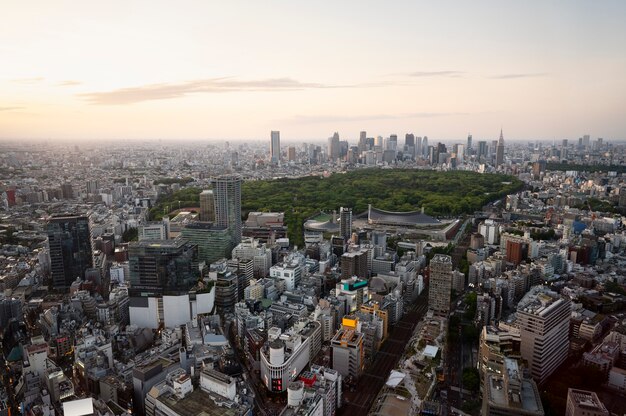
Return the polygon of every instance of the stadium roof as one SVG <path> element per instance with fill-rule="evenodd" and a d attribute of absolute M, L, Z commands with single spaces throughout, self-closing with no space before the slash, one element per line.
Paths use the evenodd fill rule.
<path fill-rule="evenodd" d="M 431 225 L 440 224 L 440 221 L 419 211 L 403 212 L 394 212 L 377 209 L 370 205 L 368 209 L 368 222 L 371 224 L 377 224 L 400 225 L 408 226 Z"/>

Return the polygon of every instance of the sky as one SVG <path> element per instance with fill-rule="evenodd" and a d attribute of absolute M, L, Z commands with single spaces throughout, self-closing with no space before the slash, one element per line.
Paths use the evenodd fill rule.
<path fill-rule="evenodd" d="M 611 141 L 626 138 L 626 0 L 588 1 L 344 1 L 128 1 L 0 0 L 0 139 L 118 140 L 145 139 L 270 139 L 270 130 L 281 130 L 281 141 L 324 140 L 337 131 L 342 139 L 355 141 L 363 129 L 371 136 L 412 133 L 434 140 L 462 139 L 472 132 L 474 139 L 496 139 L 502 127 L 506 140 L 575 139 L 585 134 Z"/>

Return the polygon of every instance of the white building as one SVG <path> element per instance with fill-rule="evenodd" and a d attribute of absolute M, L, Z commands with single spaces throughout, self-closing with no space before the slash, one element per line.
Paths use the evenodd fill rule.
<path fill-rule="evenodd" d="M 280 329 L 273 327 L 268 332 L 268 340 L 261 350 L 261 378 L 267 389 L 273 392 L 284 392 L 292 381 L 296 380 L 299 375 L 321 348 L 321 330 L 319 322 L 311 321 L 306 323 L 300 322 L 287 332 L 280 334 Z"/>
<path fill-rule="evenodd" d="M 520 301 L 517 308 L 517 321 L 519 325 L 521 338 L 521 356 L 527 361 L 533 377 L 539 384 L 546 380 L 567 358 L 569 346 L 570 301 L 562 298 L 556 293 L 551 291 L 543 286 L 535 286 Z"/>
<path fill-rule="evenodd" d="M 487 219 L 484 223 L 480 224 L 479 229 L 479 233 L 483 235 L 487 243 L 491 245 L 497 244 L 499 241 L 500 232 L 500 228 L 499 224 L 495 223 L 493 220 Z"/>
<path fill-rule="evenodd" d="M 200 378 L 200 386 L 203 391 L 210 393 L 215 393 L 234 401 L 237 393 L 236 386 L 236 381 L 231 377 L 218 371 L 208 368 L 204 368 L 201 373 Z"/>
<path fill-rule="evenodd" d="M 166 327 L 177 327 L 195 319 L 197 315 L 210 313 L 213 309 L 215 301 L 215 287 L 212 287 L 210 292 L 204 293 L 193 293 L 174 296 L 152 297 L 135 297 L 130 299 L 129 309 L 130 321 L 131 325 L 135 325 L 141 328 L 148 328 L 157 329 L 162 322 Z"/>
<path fill-rule="evenodd" d="M 295 262 L 289 263 L 282 263 L 275 265 L 270 268 L 270 277 L 276 279 L 285 280 L 285 290 L 291 291 L 295 289 L 300 283 L 302 276 L 302 268 L 300 264 Z"/>

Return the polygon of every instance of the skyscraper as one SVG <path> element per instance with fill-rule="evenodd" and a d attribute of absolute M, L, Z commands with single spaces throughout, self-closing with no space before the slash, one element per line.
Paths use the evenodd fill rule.
<path fill-rule="evenodd" d="M 223 175 L 212 179 L 213 189 L 215 201 L 215 221 L 217 225 L 229 228 L 233 237 L 234 246 L 241 241 L 242 231 L 241 206 L 241 177 L 238 175 Z"/>
<path fill-rule="evenodd" d="M 517 308 L 517 319 L 519 324 L 521 339 L 521 356 L 527 362 L 533 378 L 540 384 L 544 381 L 567 359 L 569 346 L 570 301 L 561 297 L 556 293 L 543 286 L 535 286 L 519 301 Z"/>
<path fill-rule="evenodd" d="M 340 207 L 340 232 L 342 237 L 347 241 L 351 237 L 352 231 L 352 208 Z"/>
<path fill-rule="evenodd" d="M 214 194 L 212 190 L 205 190 L 200 193 L 199 197 L 200 207 L 199 217 L 200 221 L 204 221 L 215 222 L 215 213 Z"/>
<path fill-rule="evenodd" d="M 501 131 L 499 139 L 496 148 L 496 167 L 500 167 L 504 162 L 504 141 L 503 137 L 502 128 Z"/>
<path fill-rule="evenodd" d="M 328 159 L 331 161 L 336 161 L 339 157 L 340 152 L 339 135 L 336 131 L 331 138 L 328 139 Z"/>
<path fill-rule="evenodd" d="M 472 136 L 470 133 L 467 138 L 467 140 L 466 151 L 468 155 L 471 154 L 472 144 Z"/>
<path fill-rule="evenodd" d="M 361 131 L 360 134 L 358 148 L 359 154 L 368 150 L 367 147 L 367 136 L 366 131 Z"/>
<path fill-rule="evenodd" d="M 428 157 L 428 137 L 426 136 L 424 136 L 422 140 L 422 154 L 424 157 Z"/>
<path fill-rule="evenodd" d="M 482 158 L 484 158 L 483 159 L 487 157 L 488 151 L 487 142 L 485 141 L 479 141 L 478 144 L 478 148 L 477 155 L 479 159 Z"/>
<path fill-rule="evenodd" d="M 271 131 L 270 154 L 272 164 L 279 164 L 281 160 L 280 155 L 280 131 Z"/>
<path fill-rule="evenodd" d="M 429 304 L 429 309 L 433 310 L 436 314 L 441 314 L 446 315 L 450 312 L 452 283 L 452 259 L 450 255 L 436 254 L 430 262 Z"/>
<path fill-rule="evenodd" d="M 50 251 L 49 250 L 52 284 L 55 289 L 63 289 L 68 288 L 77 277 L 84 278 L 85 270 L 93 266 L 91 239 L 89 225 L 89 220 L 87 216 L 59 216 L 49 218 L 46 227 Z"/>

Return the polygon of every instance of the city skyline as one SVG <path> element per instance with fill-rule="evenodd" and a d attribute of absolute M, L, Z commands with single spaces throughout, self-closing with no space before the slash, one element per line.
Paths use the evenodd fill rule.
<path fill-rule="evenodd" d="M 336 130 L 352 141 L 362 129 L 377 135 L 409 132 L 442 140 L 460 140 L 471 131 L 475 138 L 495 138 L 503 125 L 507 141 L 575 139 L 586 133 L 612 141 L 626 140 L 626 122 L 619 111 L 626 95 L 626 54 L 623 49 L 626 30 L 621 23 L 626 13 L 626 3 L 611 1 L 600 4 L 573 2 L 506 4 L 497 3 L 420 5 L 405 1 L 383 6 L 372 3 L 302 4 L 192 3 L 183 8 L 160 3 L 53 4 L 13 4 L 4 9 L 0 41 L 0 55 L 7 64 L 0 71 L 0 140 L 21 139 L 79 140 L 102 139 L 195 139 L 218 138 L 231 141 L 266 138 L 271 130 L 280 130 L 284 142 L 327 138 Z"/>

